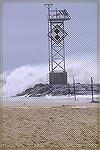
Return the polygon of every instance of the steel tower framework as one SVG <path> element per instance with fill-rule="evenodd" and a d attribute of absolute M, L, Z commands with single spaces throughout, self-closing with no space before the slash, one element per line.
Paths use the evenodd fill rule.
<path fill-rule="evenodd" d="M 69 15 L 68 11 L 66 9 L 62 10 L 56 10 L 58 9 L 54 10 L 50 9 L 53 5 L 54 4 L 44 4 L 48 9 L 48 42 L 49 58 L 49 83 L 54 84 L 66 84 L 67 82 L 67 74 L 65 70 L 65 53 L 64 40 L 65 36 L 69 35 L 64 31 L 64 21 L 69 20 L 72 18 Z"/>

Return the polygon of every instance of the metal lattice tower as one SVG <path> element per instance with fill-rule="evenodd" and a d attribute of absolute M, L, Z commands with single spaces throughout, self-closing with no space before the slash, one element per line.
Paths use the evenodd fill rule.
<path fill-rule="evenodd" d="M 65 36 L 69 35 L 64 31 L 64 21 L 69 20 L 72 18 L 69 15 L 68 11 L 66 9 L 62 10 L 56 10 L 58 9 L 54 10 L 50 9 L 53 5 L 54 4 L 44 4 L 48 9 L 48 42 L 49 58 L 49 83 L 52 84 L 66 84 L 67 82 L 67 72 L 65 70 L 65 55 L 64 40 Z"/>

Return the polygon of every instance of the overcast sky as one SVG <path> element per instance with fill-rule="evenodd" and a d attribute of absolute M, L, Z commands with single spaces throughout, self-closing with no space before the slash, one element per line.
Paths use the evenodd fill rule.
<path fill-rule="evenodd" d="M 3 7 L 3 62 L 3 67 L 4 71 L 6 71 L 14 69 L 23 65 L 30 64 L 35 65 L 37 64 L 48 63 L 48 55 L 47 22 L 47 8 L 44 7 L 43 3 L 5 3 Z M 95 3 L 55 3 L 52 9 L 58 8 L 59 9 L 67 9 L 71 17 L 71 20 L 65 22 L 65 29 L 68 34 L 69 34 L 65 39 L 66 58 L 70 58 L 72 61 L 76 59 L 82 59 L 82 61 L 85 61 L 85 58 L 92 59 L 96 64 L 97 42 L 97 4 Z"/>

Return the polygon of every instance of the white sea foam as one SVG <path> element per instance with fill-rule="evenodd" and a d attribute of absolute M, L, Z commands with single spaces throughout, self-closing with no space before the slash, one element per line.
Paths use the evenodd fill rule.
<path fill-rule="evenodd" d="M 43 106 L 42 107 L 46 106 L 44 107 L 57 106 L 62 106 L 60 105 L 64 106 L 64 105 L 68 107 L 77 108 L 82 108 L 93 107 L 97 107 L 97 104 L 95 103 L 90 103 L 92 99 L 91 100 L 91 95 L 83 96 L 79 96 L 78 94 L 76 101 L 75 100 L 74 96 L 48 96 L 49 95 L 42 97 L 11 97 L 3 99 L 3 106 L 18 107 L 24 108 L 30 106 L 35 106 L 33 107 L 38 106 L 38 107 L 41 106 L 39 107 Z M 94 100 L 96 100 L 97 95 L 94 95 Z"/>
<path fill-rule="evenodd" d="M 4 94 L 4 95 L 8 96 L 12 96 L 16 95 L 16 94 L 21 92 L 26 89 L 32 87 L 36 84 L 41 83 L 47 83 L 47 72 L 46 67 L 42 66 L 43 65 L 38 66 L 34 66 L 27 65 L 23 66 L 22 66 L 18 68 L 17 68 L 10 73 L 6 78 L 5 81 L 6 79 L 6 83 L 3 88 Z"/>

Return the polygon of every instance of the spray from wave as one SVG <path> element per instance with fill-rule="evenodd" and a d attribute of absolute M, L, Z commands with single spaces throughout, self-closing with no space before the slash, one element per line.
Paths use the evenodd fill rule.
<path fill-rule="evenodd" d="M 47 83 L 48 65 L 46 64 L 42 65 L 35 66 L 27 65 L 26 65 L 19 67 L 12 71 L 8 74 L 7 73 L 3 73 L 3 80 L 0 80 L 3 84 L 3 95 L 6 96 L 14 96 L 19 93 L 20 93 L 26 89 L 32 87 L 36 84 L 43 83 L 41 84 L 45 84 Z M 68 78 L 68 82 L 71 83 L 73 78 L 74 78 L 76 82 L 85 83 L 89 83 L 90 81 L 90 79 L 91 75 L 94 79 L 95 82 L 96 80 L 96 64 L 92 63 L 91 60 L 87 59 L 86 61 L 85 59 L 85 63 L 82 63 L 82 62 L 78 60 L 79 61 L 72 61 L 68 60 L 69 64 L 65 66 L 67 66 L 66 71 L 67 69 Z M 91 64 L 91 66 L 88 65 Z M 67 64 L 67 61 L 66 62 Z"/>
<path fill-rule="evenodd" d="M 46 67 L 42 66 L 43 65 L 38 66 L 34 66 L 27 65 L 23 66 L 22 66 L 18 68 L 17 68 L 10 73 L 6 78 L 5 81 L 6 79 L 6 83 L 3 88 L 4 94 L 4 95 L 8 96 L 12 96 L 16 95 L 16 94 L 21 92 L 26 89 L 32 87 L 36 84 L 41 83 L 47 83 L 47 72 Z"/>

